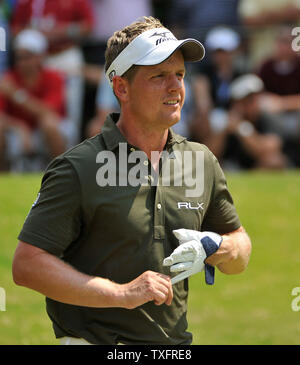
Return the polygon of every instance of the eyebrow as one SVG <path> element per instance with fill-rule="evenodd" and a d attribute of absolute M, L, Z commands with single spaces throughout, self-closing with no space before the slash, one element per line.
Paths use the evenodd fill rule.
<path fill-rule="evenodd" d="M 162 67 L 158 67 L 160 68 L 153 68 L 151 71 L 151 73 L 158 73 L 167 74 L 173 72 L 173 70 L 169 70 Z M 185 67 L 183 68 L 178 69 L 174 72 L 179 73 L 179 72 L 181 73 L 185 73 L 186 71 Z"/>

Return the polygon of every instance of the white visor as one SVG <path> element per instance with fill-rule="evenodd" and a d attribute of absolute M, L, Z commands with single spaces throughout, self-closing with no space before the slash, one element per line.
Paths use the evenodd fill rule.
<path fill-rule="evenodd" d="M 166 28 L 155 28 L 144 32 L 134 39 L 116 58 L 112 63 L 106 72 L 106 76 L 112 88 L 113 84 L 112 81 L 114 76 L 122 76 L 132 65 L 155 65 L 161 63 L 169 57 L 180 47 L 185 61 L 190 62 L 200 61 L 205 56 L 205 50 L 203 45 L 198 40 L 190 38 L 182 40 L 177 40 L 175 36 Z"/>

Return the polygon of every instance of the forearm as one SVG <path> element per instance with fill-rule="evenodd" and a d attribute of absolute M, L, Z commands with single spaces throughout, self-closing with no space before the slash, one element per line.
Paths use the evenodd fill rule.
<path fill-rule="evenodd" d="M 12 117 L 6 113 L 0 112 L 0 121 L 5 127 L 5 129 L 13 129 L 28 128 L 27 126 L 22 120 Z"/>
<path fill-rule="evenodd" d="M 281 96 L 281 106 L 282 104 L 281 110 L 284 111 L 288 111 L 299 110 L 300 108 L 300 95 L 298 94 L 294 95 Z"/>
<path fill-rule="evenodd" d="M 28 93 L 26 89 L 19 88 L 15 85 L 7 81 L 6 84 L 2 85 L 2 91 L 6 97 L 13 103 L 17 105 L 22 108 L 36 118 L 38 121 L 43 119 L 46 116 L 51 114 L 56 115 L 55 111 L 44 102 L 34 97 Z"/>
<path fill-rule="evenodd" d="M 250 258 L 251 250 L 251 242 L 249 237 L 243 227 L 240 227 L 239 229 L 228 234 L 223 234 L 223 241 L 218 250 L 212 255 L 207 258 L 205 262 L 213 266 L 217 266 L 220 271 L 226 274 L 238 274 L 244 271 L 248 264 Z"/>
<path fill-rule="evenodd" d="M 291 4 L 285 6 L 278 9 L 273 9 L 267 10 L 257 15 L 244 17 L 244 23 L 246 26 L 255 27 L 263 26 L 263 27 L 275 24 L 295 21 L 299 19 L 299 13 L 300 11 L 298 6 Z"/>
<path fill-rule="evenodd" d="M 71 266 L 55 256 L 43 250 L 21 241 L 16 250 L 12 268 L 13 274 L 13 278 L 16 284 L 32 289 L 56 301 L 68 304 L 98 308 L 119 307 L 131 309 L 153 300 L 156 305 L 166 304 L 170 306 L 173 296 L 172 285 L 169 277 L 162 274 L 151 271 L 147 271 L 142 274 L 128 283 L 124 284 L 118 284 L 106 279 L 100 277 L 92 276 L 80 272 Z"/>
<path fill-rule="evenodd" d="M 31 246 L 22 242 L 22 246 L 17 248 L 14 261 L 13 270 L 14 281 L 19 285 L 24 286 L 39 292 L 44 295 L 59 302 L 75 305 L 93 307 L 117 307 L 122 306 L 122 300 L 121 291 L 118 290 L 120 285 L 103 278 L 90 276 L 80 272 L 68 264 L 56 257 L 42 250 L 31 255 L 23 255 L 21 251 L 23 245 Z M 18 255 L 22 256 L 22 265 L 15 263 L 18 259 Z M 39 249 L 33 248 L 36 252 Z"/>

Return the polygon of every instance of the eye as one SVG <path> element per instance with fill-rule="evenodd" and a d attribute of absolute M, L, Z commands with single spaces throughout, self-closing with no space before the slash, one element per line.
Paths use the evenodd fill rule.
<path fill-rule="evenodd" d="M 153 78 L 159 78 L 163 77 L 163 74 L 159 73 L 161 74 L 157 74 L 153 76 L 151 77 Z"/>

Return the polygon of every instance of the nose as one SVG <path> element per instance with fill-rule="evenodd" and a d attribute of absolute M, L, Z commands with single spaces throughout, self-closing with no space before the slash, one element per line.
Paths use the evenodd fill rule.
<path fill-rule="evenodd" d="M 171 92 L 177 92 L 183 88 L 183 79 L 177 75 L 170 75 L 168 81 L 168 91 Z"/>

